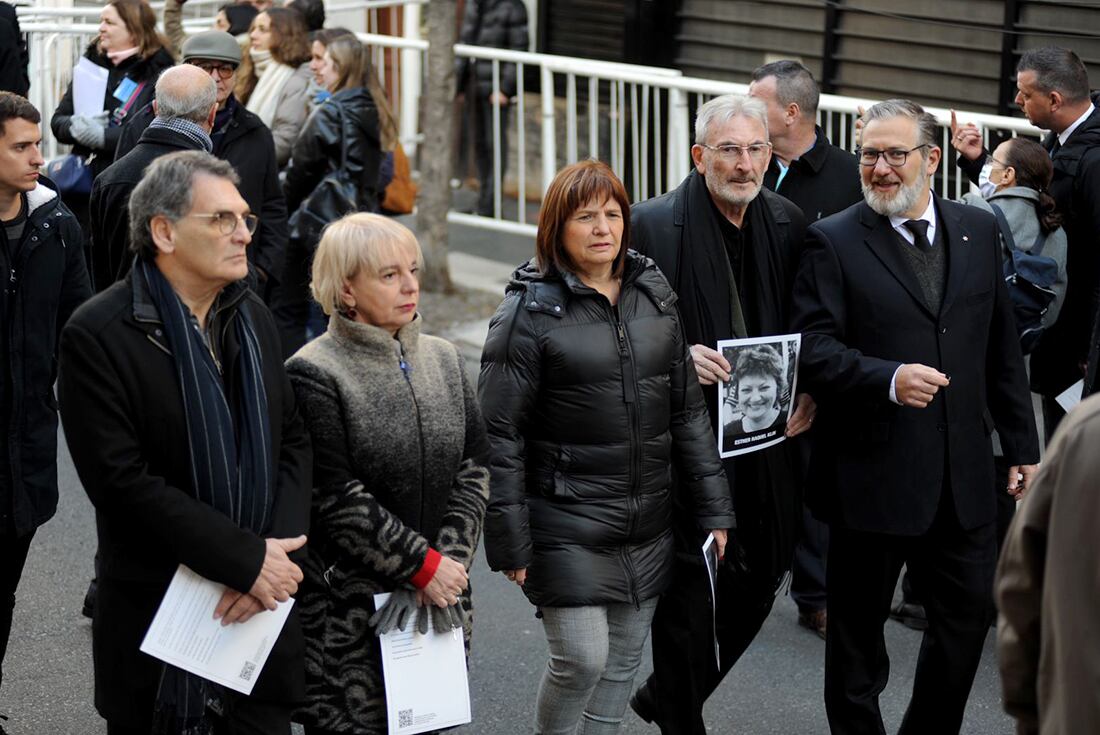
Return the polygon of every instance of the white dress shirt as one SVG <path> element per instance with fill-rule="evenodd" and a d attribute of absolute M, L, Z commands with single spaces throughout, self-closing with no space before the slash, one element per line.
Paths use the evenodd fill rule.
<path fill-rule="evenodd" d="M 1090 103 L 1089 107 L 1084 114 L 1058 135 L 1058 140 L 1060 145 L 1064 145 L 1072 133 L 1091 116 L 1095 109 L 1095 105 Z"/>

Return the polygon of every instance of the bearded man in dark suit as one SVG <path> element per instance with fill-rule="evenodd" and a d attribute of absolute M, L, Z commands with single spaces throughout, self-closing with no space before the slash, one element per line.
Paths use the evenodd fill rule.
<path fill-rule="evenodd" d="M 867 110 L 859 155 L 864 201 L 811 226 L 794 293 L 793 324 L 803 334 L 801 387 L 814 395 L 818 409 L 807 499 L 817 516 L 830 524 L 825 702 L 832 733 L 885 733 L 877 701 L 888 680 L 889 663 L 882 634 L 900 569 L 905 563 L 923 593 L 929 622 L 918 660 L 912 698 L 900 730 L 901 735 L 958 733 L 991 618 L 991 591 L 996 559 L 995 498 L 989 489 L 994 470 L 990 432 L 997 428 L 1010 470 L 1003 487 L 1017 497 L 1025 493 L 1039 455 L 1033 411 L 1010 300 L 1004 286 L 996 222 L 989 214 L 942 199 L 931 192 L 931 180 L 941 160 L 936 120 L 913 102 L 889 99 Z"/>

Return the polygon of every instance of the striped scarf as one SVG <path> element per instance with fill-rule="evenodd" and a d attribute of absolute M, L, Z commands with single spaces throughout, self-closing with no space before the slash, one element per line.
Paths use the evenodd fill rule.
<path fill-rule="evenodd" d="M 258 339 L 247 311 L 239 308 L 233 319 L 240 350 L 235 383 L 241 387 L 236 406 L 237 432 L 219 368 L 194 318 L 157 267 L 146 260 L 137 261 L 163 325 L 176 367 L 187 423 L 193 496 L 231 518 L 237 525 L 262 535 L 269 523 L 273 501 L 272 451 L 267 398 L 262 376 L 262 360 Z M 211 732 L 205 713 L 208 700 L 221 700 L 220 687 L 166 664 L 157 695 L 155 732 L 176 735 L 196 735 Z"/>

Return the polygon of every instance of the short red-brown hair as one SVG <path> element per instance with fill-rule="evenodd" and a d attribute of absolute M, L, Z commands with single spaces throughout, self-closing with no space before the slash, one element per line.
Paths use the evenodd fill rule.
<path fill-rule="evenodd" d="M 613 276 L 621 275 L 629 245 L 630 225 L 629 199 L 622 183 L 609 166 L 597 160 L 591 159 L 566 166 L 556 175 L 545 194 L 540 212 L 536 238 L 536 258 L 540 269 L 544 274 L 554 268 L 562 272 L 576 272 L 576 266 L 566 251 L 562 239 L 562 233 L 566 222 L 576 211 L 589 202 L 595 200 L 601 203 L 610 199 L 618 203 L 621 208 L 623 217 L 623 229 L 620 248 L 612 267 Z"/>

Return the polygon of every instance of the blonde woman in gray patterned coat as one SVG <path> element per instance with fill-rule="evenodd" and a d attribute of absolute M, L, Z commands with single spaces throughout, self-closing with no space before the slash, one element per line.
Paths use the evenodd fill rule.
<path fill-rule="evenodd" d="M 316 449 L 309 552 L 298 600 L 306 642 L 307 702 L 294 719 L 306 725 L 306 735 L 387 733 L 386 708 L 377 634 L 412 618 L 424 630 L 462 627 L 469 647 L 472 617 L 467 573 L 479 539 L 488 494 L 487 441 L 476 397 L 457 349 L 445 340 L 421 334 L 421 317 L 417 314 L 418 272 L 423 258 L 414 235 L 398 222 L 377 215 L 357 213 L 328 226 L 314 258 L 311 289 L 330 319 L 327 333 L 299 350 L 286 365 Z M 373 594 L 393 592 L 384 608 L 374 611 Z"/>

